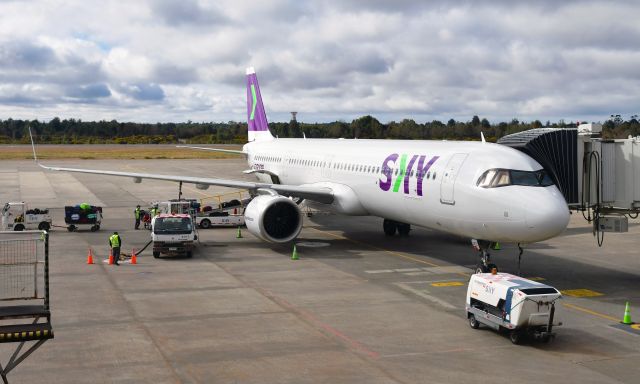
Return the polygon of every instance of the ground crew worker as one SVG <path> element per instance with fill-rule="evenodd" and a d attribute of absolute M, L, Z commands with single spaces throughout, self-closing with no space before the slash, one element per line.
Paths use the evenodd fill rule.
<path fill-rule="evenodd" d="M 137 205 L 134 211 L 135 217 L 135 230 L 138 230 L 139 228 L 141 217 L 141 212 L 140 205 Z"/>
<path fill-rule="evenodd" d="M 151 208 L 150 213 L 151 211 L 151 218 L 154 219 L 152 218 L 158 215 L 158 207 L 159 206 L 155 205 Z"/>
<path fill-rule="evenodd" d="M 114 263 L 115 265 L 119 265 L 120 252 L 121 246 L 121 239 L 117 232 L 113 232 L 113 236 L 112 234 L 109 239 L 109 244 L 111 248 L 112 252 L 112 255 L 114 259 Z"/>

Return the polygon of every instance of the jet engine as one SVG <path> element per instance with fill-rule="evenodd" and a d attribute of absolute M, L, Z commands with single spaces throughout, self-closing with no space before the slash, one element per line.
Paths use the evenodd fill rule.
<path fill-rule="evenodd" d="M 245 221 L 248 231 L 263 240 L 276 243 L 284 243 L 295 239 L 301 231 L 303 221 L 301 212 L 298 206 L 290 199 L 277 194 L 270 194 L 266 195 L 257 195 L 247 206 L 245 212 Z"/>

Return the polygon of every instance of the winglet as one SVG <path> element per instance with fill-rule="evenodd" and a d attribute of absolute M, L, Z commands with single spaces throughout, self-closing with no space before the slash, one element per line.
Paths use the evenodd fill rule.
<path fill-rule="evenodd" d="M 486 143 L 486 141 L 482 131 L 481 132 L 481 139 L 482 143 Z"/>
<path fill-rule="evenodd" d="M 34 160 L 38 165 L 39 163 L 37 157 L 36 151 L 35 148 L 34 140 L 32 134 L 30 126 L 28 128 L 31 141 L 33 153 Z"/>

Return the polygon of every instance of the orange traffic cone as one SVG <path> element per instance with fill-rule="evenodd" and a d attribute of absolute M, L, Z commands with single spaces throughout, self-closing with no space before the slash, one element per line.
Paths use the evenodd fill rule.
<path fill-rule="evenodd" d="M 92 250 L 89 246 L 87 260 L 87 264 L 94 264 L 92 252 Z"/>
<path fill-rule="evenodd" d="M 132 249 L 131 259 L 130 264 L 134 265 L 137 264 L 137 257 L 135 251 L 135 249 Z"/>
<path fill-rule="evenodd" d="M 113 265 L 114 263 L 114 258 L 112 250 L 110 248 L 108 263 L 109 265 Z"/>

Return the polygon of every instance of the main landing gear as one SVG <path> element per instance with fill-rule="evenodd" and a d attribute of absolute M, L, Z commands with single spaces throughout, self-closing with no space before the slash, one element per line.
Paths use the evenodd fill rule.
<path fill-rule="evenodd" d="M 388 219 L 384 219 L 383 224 L 383 228 L 385 235 L 389 236 L 393 236 L 397 233 L 401 236 L 408 236 L 411 229 L 411 225 L 409 224 L 394 221 Z"/>
<path fill-rule="evenodd" d="M 479 252 L 479 258 L 475 273 L 486 273 L 491 272 L 495 268 L 497 272 L 497 266 L 493 263 L 491 261 L 489 250 L 493 244 L 492 242 L 484 240 L 480 240 L 472 239 L 472 244 L 474 248 Z"/>

